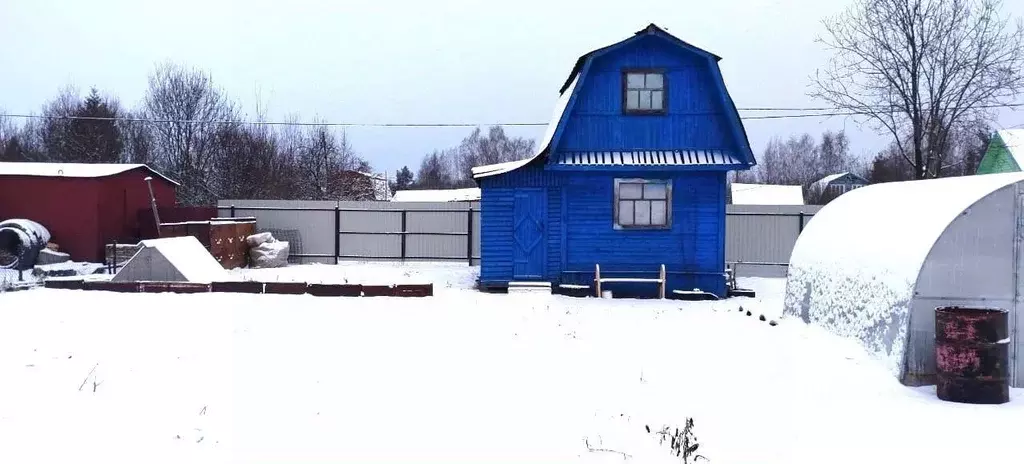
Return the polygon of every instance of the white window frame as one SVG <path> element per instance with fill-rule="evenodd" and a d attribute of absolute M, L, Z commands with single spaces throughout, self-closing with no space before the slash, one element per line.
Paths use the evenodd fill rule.
<path fill-rule="evenodd" d="M 613 192 L 613 224 L 615 230 L 661 230 L 672 229 L 672 179 L 621 178 L 615 178 Z M 653 184 L 664 185 L 665 193 L 665 199 L 647 197 L 646 189 L 641 187 L 641 198 L 619 198 L 622 184 L 637 184 L 644 185 Z M 650 213 L 653 202 L 665 202 L 664 224 L 637 224 L 637 205 L 645 203 L 648 210 L 648 221 L 654 216 Z M 620 219 L 620 212 L 623 202 L 630 202 L 633 209 L 633 224 L 621 224 Z"/>

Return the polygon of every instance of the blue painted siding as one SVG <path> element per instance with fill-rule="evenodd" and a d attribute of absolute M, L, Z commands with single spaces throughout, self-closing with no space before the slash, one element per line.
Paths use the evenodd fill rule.
<path fill-rule="evenodd" d="M 569 178 L 564 193 L 569 199 L 566 239 L 567 266 L 565 280 L 586 283 L 593 280 L 594 264 L 600 264 L 606 271 L 624 271 L 639 272 L 648 277 L 656 277 L 659 265 L 665 264 L 670 277 L 669 289 L 691 289 L 695 287 L 716 292 L 724 291 L 724 263 L 721 259 L 723 220 L 725 199 L 720 185 L 725 181 L 722 173 L 678 173 L 670 176 L 642 176 L 646 178 L 667 178 L 673 181 L 673 213 L 671 230 L 614 230 L 613 225 L 614 178 L 619 177 L 631 177 L 632 173 L 609 174 L 581 173 Z"/>
<path fill-rule="evenodd" d="M 486 180 L 482 183 L 481 266 L 481 283 L 503 284 L 513 280 L 513 260 L 512 223 L 515 182 L 532 182 L 531 187 L 547 187 L 547 266 L 545 279 L 558 283 L 592 283 L 594 264 L 601 264 L 606 272 L 627 271 L 640 273 L 631 275 L 656 276 L 660 264 L 667 265 L 670 289 L 691 289 L 695 287 L 718 293 L 724 292 L 724 266 L 723 249 L 725 197 L 723 187 L 726 178 L 719 172 L 688 172 L 665 175 L 639 174 L 634 172 L 608 173 L 551 173 L 538 168 L 527 168 Z M 672 228 L 668 230 L 615 230 L 613 226 L 613 187 L 615 177 L 647 177 L 673 179 L 673 207 Z M 611 290 L 651 294 L 650 286 L 611 285 Z"/>
<path fill-rule="evenodd" d="M 644 150 L 665 150 L 691 148 L 737 150 L 736 144 L 731 131 L 726 109 L 711 71 L 712 62 L 696 54 L 672 45 L 657 37 L 647 37 L 611 53 L 595 58 L 581 87 L 576 101 L 555 151 Z M 626 68 L 664 68 L 667 73 L 667 115 L 622 115 L 622 70 Z"/>
<path fill-rule="evenodd" d="M 480 279 L 481 283 L 502 285 L 513 280 L 513 266 L 514 246 L 512 238 L 515 190 L 521 188 L 547 188 L 546 241 L 546 254 L 545 279 L 555 279 L 561 268 L 561 238 L 562 216 L 561 191 L 562 175 L 544 170 L 542 166 L 529 166 L 503 175 L 484 179 L 481 184 L 481 268 Z"/>

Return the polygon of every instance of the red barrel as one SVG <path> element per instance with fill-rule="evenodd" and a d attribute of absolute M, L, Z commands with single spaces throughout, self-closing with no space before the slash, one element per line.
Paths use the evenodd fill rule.
<path fill-rule="evenodd" d="M 1009 316 L 1008 311 L 996 308 L 962 307 L 941 307 L 936 309 L 936 336 L 937 394 L 940 399 L 947 401 L 976 404 L 1001 404 L 1009 401 Z"/>

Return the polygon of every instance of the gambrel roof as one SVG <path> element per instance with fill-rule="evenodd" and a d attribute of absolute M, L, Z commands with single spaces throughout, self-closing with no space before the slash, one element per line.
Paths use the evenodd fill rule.
<path fill-rule="evenodd" d="M 736 106 L 726 90 L 723 80 L 717 66 L 720 57 L 683 41 L 655 25 L 651 24 L 630 37 L 614 44 L 591 51 L 579 57 L 560 91 L 551 120 L 535 154 L 531 157 L 520 161 L 474 167 L 472 173 L 475 179 L 503 174 L 525 166 L 536 160 L 545 159 L 558 143 L 581 87 L 580 83 L 586 80 L 589 68 L 594 59 L 648 37 L 656 37 L 669 42 L 674 46 L 696 54 L 712 62 L 712 71 L 721 91 L 726 118 L 738 146 L 738 152 L 726 156 L 708 151 L 699 151 L 698 156 L 690 156 L 682 151 L 660 151 L 654 158 L 648 158 L 649 152 L 640 151 L 628 152 L 590 152 L 573 154 L 559 160 L 560 164 L 582 165 L 580 160 L 597 158 L 619 160 L 619 165 L 647 166 L 676 166 L 708 163 L 688 162 L 716 156 L 726 165 L 743 166 L 754 166 L 756 162 Z M 667 164 L 663 161 L 669 159 L 680 160 L 678 164 Z M 626 158 L 639 162 L 632 164 L 620 162 Z M 646 159 L 661 160 L 652 164 L 641 161 Z"/>

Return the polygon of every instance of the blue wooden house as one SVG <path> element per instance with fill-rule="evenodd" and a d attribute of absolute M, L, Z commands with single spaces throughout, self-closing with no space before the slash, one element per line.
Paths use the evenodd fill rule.
<path fill-rule="evenodd" d="M 580 56 L 561 90 L 552 120 L 535 156 L 526 160 L 474 168 L 473 175 L 481 189 L 481 268 L 479 282 L 482 288 L 502 288 L 513 282 L 545 282 L 567 286 L 592 286 L 600 265 L 601 278 L 613 277 L 603 286 L 617 294 L 654 294 L 653 281 L 664 282 L 669 291 L 700 289 L 724 297 L 726 291 L 725 258 L 726 176 L 729 171 L 748 169 L 756 163 L 736 108 L 728 93 L 718 65 L 719 57 L 686 43 L 652 24 L 625 40 Z"/>

